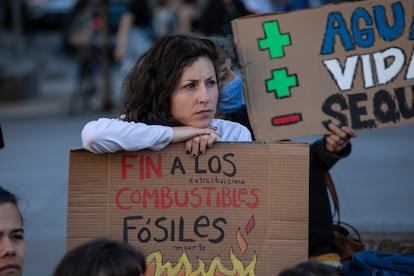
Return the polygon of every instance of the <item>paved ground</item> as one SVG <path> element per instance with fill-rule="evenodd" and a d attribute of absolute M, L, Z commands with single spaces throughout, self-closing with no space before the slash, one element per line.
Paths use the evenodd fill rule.
<path fill-rule="evenodd" d="M 28 242 L 26 269 L 25 275 L 50 275 L 55 264 L 65 252 L 68 160 L 69 149 L 80 147 L 80 130 L 87 121 L 102 116 L 114 116 L 118 113 L 117 109 L 110 113 L 103 114 L 95 111 L 87 113 L 68 115 L 68 100 L 75 84 L 76 61 L 57 52 L 48 52 L 44 47 L 55 42 L 54 38 L 46 37 L 36 45 L 43 50 L 42 55 L 37 55 L 36 71 L 39 75 L 39 84 L 37 96 L 12 103 L 0 103 L 0 122 L 3 129 L 6 147 L 0 151 L 0 177 L 2 184 L 14 191 L 21 196 Z M 413 254 L 414 228 L 414 200 L 413 170 L 414 166 L 414 147 L 412 146 L 414 134 L 414 125 L 395 128 L 363 132 L 353 143 L 354 150 L 351 156 L 337 165 L 332 171 L 340 198 L 343 220 L 352 224 L 358 228 L 368 245 L 367 249 L 376 249 Z M 119 101 L 119 75 L 115 74 L 113 95 L 115 108 Z"/>

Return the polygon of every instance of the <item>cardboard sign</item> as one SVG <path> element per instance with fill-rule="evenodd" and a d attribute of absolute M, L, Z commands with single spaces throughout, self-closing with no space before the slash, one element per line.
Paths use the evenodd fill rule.
<path fill-rule="evenodd" d="M 285 267 L 307 260 L 308 248 L 308 224 L 309 146 L 304 143 L 218 143 L 203 156 L 194 158 L 184 153 L 183 144 L 174 144 L 159 152 L 150 151 L 124 152 L 97 155 L 83 150 L 70 151 L 70 163 L 68 197 L 67 250 L 90 239 L 103 236 L 125 241 L 135 246 L 145 254 L 148 267 L 146 275 L 273 275 Z"/>
<path fill-rule="evenodd" d="M 258 140 L 274 140 L 327 133 L 325 126 L 331 122 L 337 125 L 346 125 L 358 130 L 391 127 L 414 123 L 414 22 L 413 13 L 414 9 L 412 1 L 378 0 L 323 6 L 319 8 L 303 10 L 287 13 L 258 15 L 245 17 L 232 21 L 233 33 L 244 79 L 245 97 L 251 123 Z"/>

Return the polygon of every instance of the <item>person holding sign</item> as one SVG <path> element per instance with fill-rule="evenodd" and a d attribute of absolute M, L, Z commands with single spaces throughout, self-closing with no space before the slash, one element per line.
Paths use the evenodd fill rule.
<path fill-rule="evenodd" d="M 219 94 L 217 75 L 220 57 L 215 45 L 211 40 L 193 35 L 173 35 L 158 39 L 153 45 L 137 62 L 127 78 L 126 87 L 126 109 L 122 119 L 110 119 L 104 118 L 87 123 L 82 131 L 82 141 L 85 148 L 95 153 L 101 153 L 114 152 L 122 150 L 133 151 L 144 149 L 161 150 L 170 143 L 185 142 L 185 149 L 187 153 L 197 156 L 202 153 L 216 141 L 251 141 L 251 135 L 247 128 L 237 123 L 214 118 Z"/>
<path fill-rule="evenodd" d="M 18 199 L 14 194 L 0 186 L 0 255 L 0 275 L 14 275 L 18 276 L 23 274 L 25 251 L 25 245 L 23 225 L 23 219 L 20 211 L 18 207 Z"/>
<path fill-rule="evenodd" d="M 309 255 L 311 260 L 319 262 L 332 264 L 335 266 L 340 265 L 339 261 L 339 257 L 336 253 L 332 224 L 331 212 L 329 200 L 326 188 L 325 172 L 333 167 L 338 160 L 349 155 L 351 151 L 350 139 L 358 135 L 353 129 L 346 127 L 339 128 L 333 124 L 327 126 L 332 134 L 327 135 L 311 144 L 310 170 L 309 207 Z M 217 116 L 221 118 L 239 122 L 248 128 L 251 132 L 252 137 L 254 138 L 253 130 L 250 124 L 243 96 L 243 83 L 236 70 L 237 59 L 234 53 L 234 48 L 232 36 L 213 36 L 211 38 L 222 52 L 225 60 L 220 68 L 219 75 L 221 82 L 220 96 L 217 110 L 218 110 Z"/>
<path fill-rule="evenodd" d="M 219 93 L 219 73 L 226 57 L 222 55 L 219 49 L 211 39 L 191 34 L 177 34 L 158 39 L 153 45 L 137 62 L 127 78 L 125 112 L 120 119 L 101 118 L 87 123 L 82 130 L 81 135 L 84 148 L 95 153 L 108 153 L 122 150 L 133 151 L 144 149 L 161 150 L 171 143 L 183 142 L 185 151 L 195 157 L 203 153 L 217 141 L 252 141 L 251 132 L 244 126 L 235 122 L 215 118 Z M 325 261 L 325 255 L 329 258 L 334 255 L 333 233 L 329 202 L 324 183 L 319 181 L 323 174 L 323 169 L 311 173 L 310 194 L 311 198 L 310 233 L 310 257 L 318 256 L 319 260 Z M 351 129 L 330 125 L 331 134 L 313 145 L 314 153 L 325 158 L 310 158 L 317 168 L 329 168 L 338 160 L 350 152 L 349 140 L 357 134 Z"/>

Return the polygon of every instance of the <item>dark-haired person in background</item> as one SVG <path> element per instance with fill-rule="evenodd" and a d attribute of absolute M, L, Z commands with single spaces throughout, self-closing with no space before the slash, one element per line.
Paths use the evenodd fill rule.
<path fill-rule="evenodd" d="M 121 69 L 124 73 L 129 71 L 132 67 L 137 59 L 150 47 L 153 39 L 153 11 L 151 5 L 149 4 L 149 0 L 131 0 L 128 9 L 122 14 L 116 35 L 116 41 L 113 54 L 114 56 L 114 60 L 121 63 Z"/>
<path fill-rule="evenodd" d="M 140 251 L 127 243 L 106 238 L 98 238 L 84 243 L 67 252 L 55 269 L 53 276 L 143 276 L 146 270 L 145 257 Z"/>
<path fill-rule="evenodd" d="M 198 31 L 207 36 L 214 35 L 225 35 L 232 34 L 231 21 L 236 18 L 250 14 L 250 13 L 246 8 L 243 2 L 239 0 L 210 0 L 206 7 L 203 11 L 201 16 L 198 22 Z"/>

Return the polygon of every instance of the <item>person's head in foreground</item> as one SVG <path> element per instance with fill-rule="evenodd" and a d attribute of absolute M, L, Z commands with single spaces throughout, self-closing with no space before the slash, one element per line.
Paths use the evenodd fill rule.
<path fill-rule="evenodd" d="M 137 276 L 144 275 L 146 269 L 145 258 L 142 253 L 132 246 L 126 243 L 105 238 L 100 238 L 92 240 L 80 245 L 69 251 L 65 255 L 57 266 L 54 272 L 53 276 Z"/>
<path fill-rule="evenodd" d="M 25 251 L 25 245 L 23 225 L 23 219 L 20 211 L 18 207 L 18 199 L 14 194 L 0 186 L 0 252 L 1 256 L 0 263 L 0 276 L 7 275 L 22 275 L 23 271 Z"/>
<path fill-rule="evenodd" d="M 220 63 L 220 56 L 214 43 L 209 39 L 193 34 L 177 34 L 160 38 L 154 42 L 151 48 L 138 60 L 128 76 L 126 84 L 126 110 L 125 115 L 127 121 L 139 121 L 147 124 L 171 126 L 189 126 L 199 128 L 208 128 L 215 115 L 219 91 L 218 87 L 217 74 Z"/>
<path fill-rule="evenodd" d="M 325 264 L 316 262 L 312 262 L 308 261 L 310 262 L 304 262 L 300 263 L 295 266 L 288 268 L 284 270 L 279 273 L 279 276 L 340 276 L 344 275 L 341 270 L 332 266 Z"/>

